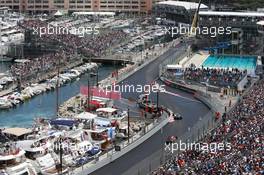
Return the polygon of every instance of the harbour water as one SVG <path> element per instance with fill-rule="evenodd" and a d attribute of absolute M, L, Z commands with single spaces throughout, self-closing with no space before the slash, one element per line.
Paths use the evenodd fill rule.
<path fill-rule="evenodd" d="M 0 127 L 17 127 L 15 126 L 24 127 L 29 127 L 32 125 L 34 118 L 41 117 L 47 118 L 51 118 L 56 116 L 56 91 L 51 91 L 34 97 L 28 101 L 24 103 L 19 105 L 15 108 L 7 110 L 0 111 Z M 59 104 L 61 104 L 65 101 L 73 96 L 77 95 L 80 91 L 80 87 L 83 85 L 87 85 L 88 74 L 85 74 L 80 77 L 80 80 L 69 83 L 59 88 Z M 107 77 L 115 68 L 111 65 L 103 65 L 99 67 L 99 81 Z M 96 77 L 91 77 L 91 83 L 96 83 Z M 5 63 L 5 70 L 9 65 Z"/>
<path fill-rule="evenodd" d="M 0 73 L 4 73 L 4 72 L 8 71 L 12 63 L 10 62 L 1 62 L 0 60 Z"/>

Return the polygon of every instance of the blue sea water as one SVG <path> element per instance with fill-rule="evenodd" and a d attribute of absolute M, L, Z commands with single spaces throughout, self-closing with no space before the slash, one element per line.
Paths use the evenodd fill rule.
<path fill-rule="evenodd" d="M 15 108 L 7 110 L 0 110 L 0 127 L 18 127 L 16 126 L 25 127 L 30 127 L 32 124 L 34 118 L 40 117 L 51 118 L 56 116 L 56 91 L 51 91 L 34 97 L 28 101 L 24 103 L 19 105 Z M 81 76 L 79 81 L 75 81 L 59 88 L 59 104 L 61 104 L 65 101 L 73 96 L 77 95 L 80 91 L 80 85 L 87 85 L 87 79 L 88 73 Z M 101 80 L 108 76 L 115 68 L 109 65 L 104 65 L 99 68 L 99 80 Z M 91 77 L 91 81 L 96 82 L 96 77 L 92 78 Z"/>

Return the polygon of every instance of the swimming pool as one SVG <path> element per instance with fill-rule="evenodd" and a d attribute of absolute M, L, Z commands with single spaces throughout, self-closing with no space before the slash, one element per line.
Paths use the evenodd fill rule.
<path fill-rule="evenodd" d="M 245 70 L 246 69 L 250 72 L 254 71 L 256 67 L 256 63 L 257 59 L 256 57 L 244 56 L 214 56 L 210 55 L 202 64 L 202 66 L 206 68 L 225 68 L 223 69 L 230 68 L 236 68 L 241 70 Z"/>

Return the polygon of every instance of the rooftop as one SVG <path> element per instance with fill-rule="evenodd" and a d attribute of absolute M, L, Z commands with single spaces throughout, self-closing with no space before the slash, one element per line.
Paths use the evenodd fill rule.
<path fill-rule="evenodd" d="M 233 12 L 217 11 L 201 11 L 200 10 L 199 15 L 206 16 L 228 16 L 243 17 L 264 17 L 264 13 L 256 12 Z"/>
<path fill-rule="evenodd" d="M 78 15 L 76 16 L 81 15 L 91 15 L 106 16 L 113 16 L 116 14 L 113 12 L 73 12 L 72 16 L 73 15 Z"/>
<path fill-rule="evenodd" d="M 16 136 L 18 137 L 23 135 L 28 134 L 32 132 L 32 130 L 25 128 L 7 128 L 3 130 L 3 133 Z"/>
<path fill-rule="evenodd" d="M 175 6 L 180 6 L 185 8 L 186 10 L 197 9 L 199 4 L 197 3 L 192 2 L 178 1 L 161 1 L 163 2 L 159 2 L 156 4 L 161 4 Z M 200 7 L 202 9 L 207 8 L 209 7 L 203 4 L 202 3 Z"/>

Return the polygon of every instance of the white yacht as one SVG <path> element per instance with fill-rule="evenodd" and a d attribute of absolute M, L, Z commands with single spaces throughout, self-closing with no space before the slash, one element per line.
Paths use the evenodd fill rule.
<path fill-rule="evenodd" d="M 0 62 L 10 62 L 14 59 L 13 58 L 5 56 L 0 56 Z M 3 53 L 4 53 L 4 52 L 3 51 Z M 1 54 L 0 53 L 0 55 L 1 55 Z"/>
<path fill-rule="evenodd" d="M 22 175 L 26 174 L 31 175 L 37 175 L 37 173 L 36 171 L 30 162 L 26 160 L 25 155 L 24 157 L 25 151 L 19 148 L 15 147 L 14 147 L 11 145 L 5 145 L 1 151 L 0 154 L 0 174 L 11 175 Z"/>
<path fill-rule="evenodd" d="M 122 111 L 114 108 L 108 107 L 104 108 L 98 108 L 96 111 L 96 112 L 99 118 L 100 117 L 107 118 L 114 122 L 114 121 L 118 123 L 116 124 L 120 124 L 124 121 L 126 121 L 128 115 L 127 111 Z"/>
<path fill-rule="evenodd" d="M 1 18 L 0 16 L 0 44 L 6 46 L 4 47 L 1 46 L 1 48 L 4 48 L 5 52 L 6 52 L 8 45 L 12 43 L 17 44 L 24 42 L 25 36 L 24 37 L 24 32 L 18 28 L 18 22 L 22 21 L 23 19 L 23 17 L 19 14 L 14 13 L 12 14 L 6 14 Z M 0 53 L 0 55 L 5 55 L 5 53 Z M 3 52 L 3 50 L 1 49 L 2 51 L 0 52 Z"/>
<path fill-rule="evenodd" d="M 13 106 L 11 102 L 7 99 L 3 98 L 0 98 L 0 109 L 8 109 L 12 107 Z"/>
<path fill-rule="evenodd" d="M 25 140 L 17 142 L 17 145 L 21 147 L 26 150 L 27 156 L 27 160 L 35 167 L 37 172 L 42 174 L 45 175 L 57 175 L 66 173 L 69 169 L 63 165 L 62 169 L 62 173 L 58 166 L 60 163 L 58 157 L 53 151 L 53 143 L 52 139 L 48 136 L 34 140 Z"/>

